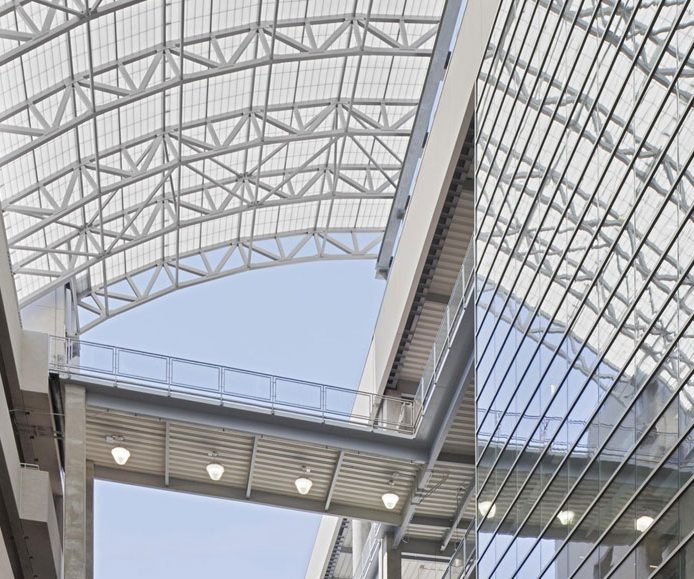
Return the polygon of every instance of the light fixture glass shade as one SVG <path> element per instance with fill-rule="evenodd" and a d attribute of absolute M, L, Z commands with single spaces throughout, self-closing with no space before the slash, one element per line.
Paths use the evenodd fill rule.
<path fill-rule="evenodd" d="M 496 513 L 496 505 L 490 501 L 482 501 L 478 503 L 478 509 L 480 513 L 483 517 L 486 516 L 489 518 L 493 518 Z"/>
<path fill-rule="evenodd" d="M 635 523 L 635 527 L 637 531 L 643 533 L 652 525 L 654 521 L 653 517 L 645 515 L 636 519 Z"/>
<path fill-rule="evenodd" d="M 298 492 L 302 495 L 308 494 L 312 486 L 312 481 L 308 478 L 304 476 L 295 479 L 295 485 Z"/>
<path fill-rule="evenodd" d="M 382 495 L 382 500 L 384 505 L 386 509 L 390 510 L 394 509 L 397 504 L 399 500 L 399 496 L 392 492 L 387 492 Z"/>
<path fill-rule="evenodd" d="M 115 462 L 119 465 L 125 465 L 129 459 L 131 452 L 126 448 L 121 446 L 117 446 L 112 448 L 111 453 Z"/>
<path fill-rule="evenodd" d="M 565 526 L 571 525 L 575 519 L 575 512 L 570 510 L 563 510 L 558 513 L 557 517 L 560 523 Z"/>
<path fill-rule="evenodd" d="M 207 465 L 206 469 L 209 476 L 213 481 L 217 481 L 221 479 L 225 469 L 221 464 L 213 462 Z"/>

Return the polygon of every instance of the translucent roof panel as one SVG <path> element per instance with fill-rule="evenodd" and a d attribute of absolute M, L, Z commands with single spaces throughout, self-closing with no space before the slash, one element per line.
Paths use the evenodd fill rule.
<path fill-rule="evenodd" d="M 0 81 L 4 89 L 0 113 L 0 200 L 20 305 L 25 305 L 53 288 L 69 285 L 84 314 L 83 328 L 135 304 L 184 285 L 254 267 L 319 258 L 341 259 L 375 256 L 398 182 L 445 0 L 243 0 L 122 0 L 46 2 L 14 1 L 0 7 Z"/>

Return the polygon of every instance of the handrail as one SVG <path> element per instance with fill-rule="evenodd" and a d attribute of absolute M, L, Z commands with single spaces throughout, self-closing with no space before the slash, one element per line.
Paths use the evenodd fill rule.
<path fill-rule="evenodd" d="M 459 272 L 437 333 L 421 377 L 415 399 L 420 409 L 420 416 L 424 413 L 435 389 L 437 376 L 450 346 L 451 340 L 455 332 L 462 313 L 465 308 L 466 300 L 473 276 L 475 264 L 474 259 L 474 241 L 472 238 L 469 243 Z"/>
<path fill-rule="evenodd" d="M 121 388 L 153 390 L 171 397 L 195 398 L 228 406 L 241 406 L 271 413 L 296 415 L 328 422 L 339 422 L 351 427 L 401 436 L 414 437 L 435 388 L 438 372 L 445 358 L 465 305 L 474 270 L 474 253 L 472 240 L 469 245 L 422 376 L 414 400 L 406 399 L 258 372 L 81 340 L 77 338 L 51 336 L 50 341 L 50 369 L 70 375 L 106 380 Z M 355 404 L 360 398 L 367 400 L 365 405 Z M 355 413 L 354 408 L 366 408 L 360 413 Z"/>
<path fill-rule="evenodd" d="M 476 534 L 475 521 L 473 518 L 458 545 L 446 569 L 440 579 L 462 579 L 468 577 L 475 565 L 476 541 Z"/>
<path fill-rule="evenodd" d="M 401 436 L 414 436 L 419 417 L 415 411 L 413 401 L 324 384 L 126 348 L 84 341 L 77 338 L 66 338 L 51 336 L 50 340 L 49 367 L 52 371 L 65 374 L 69 377 L 82 377 L 102 380 L 115 387 L 139 390 L 143 389 L 176 398 L 197 399 L 226 406 L 243 407 L 274 414 L 295 415 L 324 422 L 339 422 L 347 426 Z M 367 411 L 362 414 L 354 414 L 354 401 L 359 397 L 367 399 Z"/>

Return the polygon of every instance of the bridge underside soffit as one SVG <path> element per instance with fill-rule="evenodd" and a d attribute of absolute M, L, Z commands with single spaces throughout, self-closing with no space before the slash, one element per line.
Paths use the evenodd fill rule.
<path fill-rule="evenodd" d="M 222 497 L 284 507 L 399 524 L 402 505 L 390 512 L 385 509 L 380 496 L 391 488 L 402 497 L 406 497 L 416 476 L 418 465 L 410 461 L 390 459 L 321 445 L 304 443 L 220 428 L 142 416 L 91 406 L 87 413 L 87 458 L 94 463 L 96 476 L 104 479 Z M 132 456 L 125 467 L 116 467 L 110 454 L 111 447 L 106 438 L 115 435 L 123 438 Z M 304 467 L 308 467 L 313 485 L 308 495 L 300 496 L 294 485 L 295 479 L 304 474 Z M 204 469 L 213 460 L 226 467 L 221 481 L 213 483 Z"/>

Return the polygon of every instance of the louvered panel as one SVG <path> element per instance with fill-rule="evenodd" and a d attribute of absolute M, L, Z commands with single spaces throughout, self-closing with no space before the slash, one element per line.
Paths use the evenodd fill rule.
<path fill-rule="evenodd" d="M 142 417 L 134 421 L 130 415 L 99 409 L 90 408 L 87 413 L 86 420 L 87 425 L 86 448 L 87 460 L 100 464 L 113 465 L 111 450 L 114 445 L 106 441 L 106 436 L 121 436 L 124 440 L 123 444 L 131 451 L 131 457 L 127 464 L 124 468 L 128 470 L 156 474 L 163 474 L 164 464 L 165 432 L 165 424 L 160 420 Z"/>
<path fill-rule="evenodd" d="M 437 540 L 442 540 L 446 533 L 447 529 L 443 527 L 438 527 L 426 525 L 413 524 L 408 527 L 407 537 L 414 538 L 419 538 Z"/>
<path fill-rule="evenodd" d="M 470 384 L 466 390 L 455 418 L 447 435 L 443 450 L 450 453 L 474 455 L 475 451 L 474 427 L 475 423 L 474 402 L 474 388 Z"/>
<path fill-rule="evenodd" d="M 401 579 L 441 579 L 443 573 L 446 569 L 448 562 L 444 561 L 418 560 L 414 559 L 402 558 Z"/>
<path fill-rule="evenodd" d="M 399 371 L 402 378 L 418 381 L 421 376 L 422 370 L 430 354 L 431 348 L 439 328 L 441 320 L 445 310 L 445 305 L 436 302 L 426 301 L 423 305 L 416 324 L 416 329 L 411 340 L 405 348 L 405 354 L 400 362 Z"/>
<path fill-rule="evenodd" d="M 345 454 L 342 466 L 333 497 L 333 502 L 346 505 L 360 505 L 378 511 L 385 511 L 380 495 L 390 490 L 389 481 L 394 480 L 393 492 L 397 493 L 401 498 L 394 511 L 400 514 L 405 502 L 405 498 L 409 496 L 416 470 L 414 466 L 384 459 L 375 459 L 353 454 Z M 399 474 L 394 478 L 394 472 Z"/>
<path fill-rule="evenodd" d="M 417 507 L 416 515 L 428 515 L 453 519 L 459 505 L 466 492 L 474 483 L 474 466 L 457 466 L 453 468 L 447 465 L 443 467 L 437 466 L 434 470 L 429 487 L 433 490 Z M 434 491 L 433 489 L 436 485 L 440 485 Z"/>
<path fill-rule="evenodd" d="M 170 474 L 175 477 L 206 482 L 209 481 L 205 466 L 213 460 L 208 453 L 217 453 L 215 460 L 225 465 L 225 472 L 220 482 L 239 488 L 245 488 L 252 446 L 252 436 L 224 429 L 203 427 L 187 424 L 171 423 L 169 427 L 170 431 L 169 457 L 170 461 Z"/>
<path fill-rule="evenodd" d="M 435 271 L 430 284 L 430 291 L 441 294 L 450 295 L 461 268 L 462 263 L 474 232 L 473 201 L 472 193 L 463 192 L 456 208 L 455 213 L 439 256 Z"/>
<path fill-rule="evenodd" d="M 327 494 L 337 458 L 339 453 L 332 449 L 316 446 L 303 445 L 282 440 L 267 438 L 261 438 L 258 442 L 258 446 L 253 477 L 253 489 L 284 494 L 288 492 L 297 493 L 294 483 L 295 479 L 303 474 L 302 466 L 307 466 L 311 470 L 309 477 L 313 482 L 310 496 L 324 498 Z"/>

